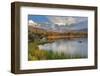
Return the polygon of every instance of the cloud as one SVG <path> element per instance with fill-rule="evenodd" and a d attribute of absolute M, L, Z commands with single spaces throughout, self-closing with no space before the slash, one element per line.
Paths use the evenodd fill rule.
<path fill-rule="evenodd" d="M 67 25 L 75 24 L 77 22 L 76 18 L 70 17 L 68 17 L 65 22 Z"/>
<path fill-rule="evenodd" d="M 78 23 L 82 21 L 85 21 L 87 19 L 84 17 L 76 17 L 68 16 L 70 17 L 66 16 L 68 17 L 62 16 L 63 17 L 59 16 L 49 16 L 47 17 L 50 22 L 54 24 L 56 24 L 60 26 L 65 25 L 66 27 L 66 25 L 70 26 L 72 24 Z"/>
<path fill-rule="evenodd" d="M 76 23 L 76 19 L 72 17 L 63 17 L 59 16 L 61 17 L 57 16 L 56 17 L 54 16 L 49 16 L 48 18 L 50 21 L 51 22 L 55 24 L 58 24 L 59 26 L 63 25 L 67 25 L 65 24 L 70 25 Z"/>
<path fill-rule="evenodd" d="M 37 23 L 32 20 L 29 20 L 28 23 L 30 25 L 36 25 Z"/>

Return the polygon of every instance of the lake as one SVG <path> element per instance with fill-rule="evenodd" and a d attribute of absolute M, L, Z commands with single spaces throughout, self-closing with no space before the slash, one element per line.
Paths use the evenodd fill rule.
<path fill-rule="evenodd" d="M 87 38 L 76 38 L 78 39 L 73 39 L 67 40 L 69 39 L 63 39 L 57 40 L 51 43 L 47 43 L 42 45 L 38 45 L 39 50 L 53 51 L 54 52 L 63 53 L 67 55 L 71 55 L 69 56 L 73 58 L 76 56 L 80 56 L 80 58 L 87 58 L 88 56 L 88 43 Z"/>

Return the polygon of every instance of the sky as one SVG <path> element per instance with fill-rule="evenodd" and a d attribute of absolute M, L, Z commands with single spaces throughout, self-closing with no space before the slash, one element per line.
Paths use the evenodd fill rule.
<path fill-rule="evenodd" d="M 29 23 L 45 23 L 45 24 L 52 24 L 54 27 L 56 24 L 57 26 L 62 27 L 62 26 L 66 28 L 69 28 L 69 27 L 74 29 L 74 28 L 76 29 L 77 28 L 77 29 L 79 28 L 80 30 L 82 27 L 87 28 L 88 17 L 77 17 L 77 16 L 53 16 L 52 15 L 50 16 L 50 15 L 28 15 L 28 21 Z M 82 23 L 81 26 L 80 23 Z M 83 22 L 83 23 L 82 22 Z M 84 25 L 83 24 L 84 24 Z M 75 25 L 75 26 L 74 25 Z"/>

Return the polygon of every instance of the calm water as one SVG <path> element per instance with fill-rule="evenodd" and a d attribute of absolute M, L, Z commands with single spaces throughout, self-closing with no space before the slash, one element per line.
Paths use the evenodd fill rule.
<path fill-rule="evenodd" d="M 69 55 L 73 57 L 77 55 L 80 55 L 82 57 L 87 57 L 88 53 L 88 48 L 87 50 L 88 47 L 87 38 L 79 38 L 81 39 L 67 40 L 58 40 L 54 42 L 50 43 L 47 43 L 43 45 L 40 45 L 38 46 L 40 50 L 44 50 L 56 52 L 60 52 L 58 53 L 62 52 L 67 55 Z"/>

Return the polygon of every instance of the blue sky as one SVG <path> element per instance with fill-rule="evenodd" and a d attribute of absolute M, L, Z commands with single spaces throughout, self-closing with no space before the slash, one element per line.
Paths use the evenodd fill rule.
<path fill-rule="evenodd" d="M 40 15 L 29 15 L 28 18 L 28 20 L 33 20 L 34 22 L 41 23 L 49 22 L 48 18 L 46 16 Z"/>

